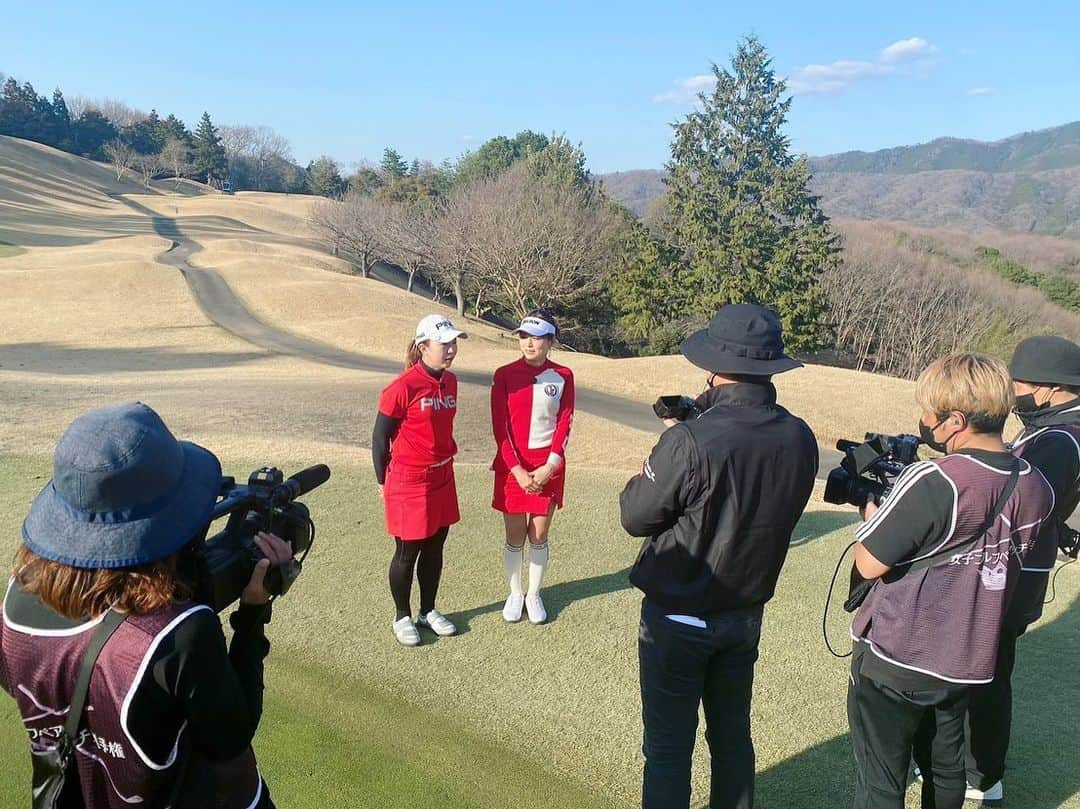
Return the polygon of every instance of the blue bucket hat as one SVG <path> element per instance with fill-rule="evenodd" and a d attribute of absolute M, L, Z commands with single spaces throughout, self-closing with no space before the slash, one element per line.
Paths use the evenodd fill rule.
<path fill-rule="evenodd" d="M 70 566 L 93 569 L 130 567 L 166 558 L 191 540 L 209 520 L 221 486 L 221 469 L 218 459 L 207 450 L 192 443 L 177 441 L 154 410 L 141 403 L 128 403 L 89 411 L 75 420 L 66 430 L 54 453 L 54 477 L 36 497 L 21 530 L 25 546 L 40 556 Z"/>

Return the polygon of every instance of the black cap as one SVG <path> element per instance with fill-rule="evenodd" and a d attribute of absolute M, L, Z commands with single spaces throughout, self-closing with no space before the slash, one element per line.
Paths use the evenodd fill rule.
<path fill-rule="evenodd" d="M 1080 346 L 1070 340 L 1061 337 L 1049 335 L 1042 335 L 1025 339 L 1018 344 L 1009 366 L 1010 376 L 1014 379 L 1036 384 L 1053 384 L 1073 386 L 1080 386 Z"/>
<path fill-rule="evenodd" d="M 785 354 L 780 319 L 774 310 L 754 304 L 730 304 L 722 307 L 712 319 L 707 328 L 694 333 L 682 342 L 681 351 L 686 358 L 699 367 L 710 372 L 767 376 L 801 367 L 802 363 Z"/>

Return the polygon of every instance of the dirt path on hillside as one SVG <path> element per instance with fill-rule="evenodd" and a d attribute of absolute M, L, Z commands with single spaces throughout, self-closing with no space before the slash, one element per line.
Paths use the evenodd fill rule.
<path fill-rule="evenodd" d="M 204 249 L 199 243 L 184 234 L 176 220 L 159 214 L 131 200 L 118 196 L 119 201 L 151 219 L 154 232 L 174 243 L 171 248 L 157 257 L 157 261 L 180 271 L 188 283 L 199 306 L 210 320 L 232 334 L 269 351 L 342 368 L 395 375 L 400 371 L 400 363 L 348 351 L 285 331 L 262 321 L 245 306 L 222 276 L 212 269 L 191 267 L 187 259 Z M 639 402 L 579 386 L 576 390 L 576 407 L 583 411 L 634 429 L 660 433 L 660 424 L 648 407 Z M 454 371 L 461 383 L 490 387 L 491 374 L 466 371 Z M 840 459 L 839 452 L 823 445 L 819 477 L 823 477 Z M 312 240 L 294 239 L 295 243 L 322 248 Z"/>

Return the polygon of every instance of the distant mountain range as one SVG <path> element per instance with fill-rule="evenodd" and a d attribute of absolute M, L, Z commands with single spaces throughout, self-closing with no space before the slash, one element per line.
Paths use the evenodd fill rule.
<path fill-rule="evenodd" d="M 811 188 L 821 196 L 824 210 L 830 215 L 864 219 L 888 219 L 909 221 L 926 226 L 946 226 L 974 230 L 994 228 L 1080 238 L 1080 121 L 1057 127 L 1020 134 L 993 143 L 942 137 L 925 144 L 867 152 L 855 151 L 809 159 L 814 175 Z M 653 200 L 665 192 L 663 170 L 642 170 L 607 174 L 600 177 L 609 193 L 641 217 Z"/>

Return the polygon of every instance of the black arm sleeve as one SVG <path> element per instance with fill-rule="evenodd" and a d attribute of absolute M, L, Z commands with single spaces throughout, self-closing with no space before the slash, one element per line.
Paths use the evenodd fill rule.
<path fill-rule="evenodd" d="M 211 760 L 229 760 L 243 753 L 252 742 L 261 717 L 263 697 L 263 661 L 270 648 L 263 629 L 270 616 L 270 607 L 241 605 L 231 618 L 234 634 L 229 651 L 217 616 L 209 610 L 199 611 L 182 622 L 157 648 L 151 661 L 152 678 L 145 678 L 137 687 L 128 716 L 129 730 L 142 748 L 158 761 L 165 760 L 175 740 L 162 738 L 155 719 L 180 711 L 186 719 L 194 748 Z"/>
<path fill-rule="evenodd" d="M 685 509 L 693 476 L 694 448 L 692 438 L 684 427 L 678 425 L 665 431 L 645 462 L 641 474 L 628 482 L 620 496 L 621 523 L 629 535 L 637 537 L 655 536 L 672 527 Z"/>
<path fill-rule="evenodd" d="M 892 567 L 921 555 L 935 551 L 950 535 L 954 498 L 952 489 L 933 463 L 921 462 L 908 467 L 898 479 L 892 492 L 875 514 L 857 530 L 856 536 L 873 557 L 883 564 Z"/>
<path fill-rule="evenodd" d="M 386 470 L 390 459 L 390 450 L 391 442 L 398 430 L 401 420 L 392 417 L 380 412 L 377 416 L 372 438 L 372 455 L 376 479 L 379 484 L 385 483 Z"/>

